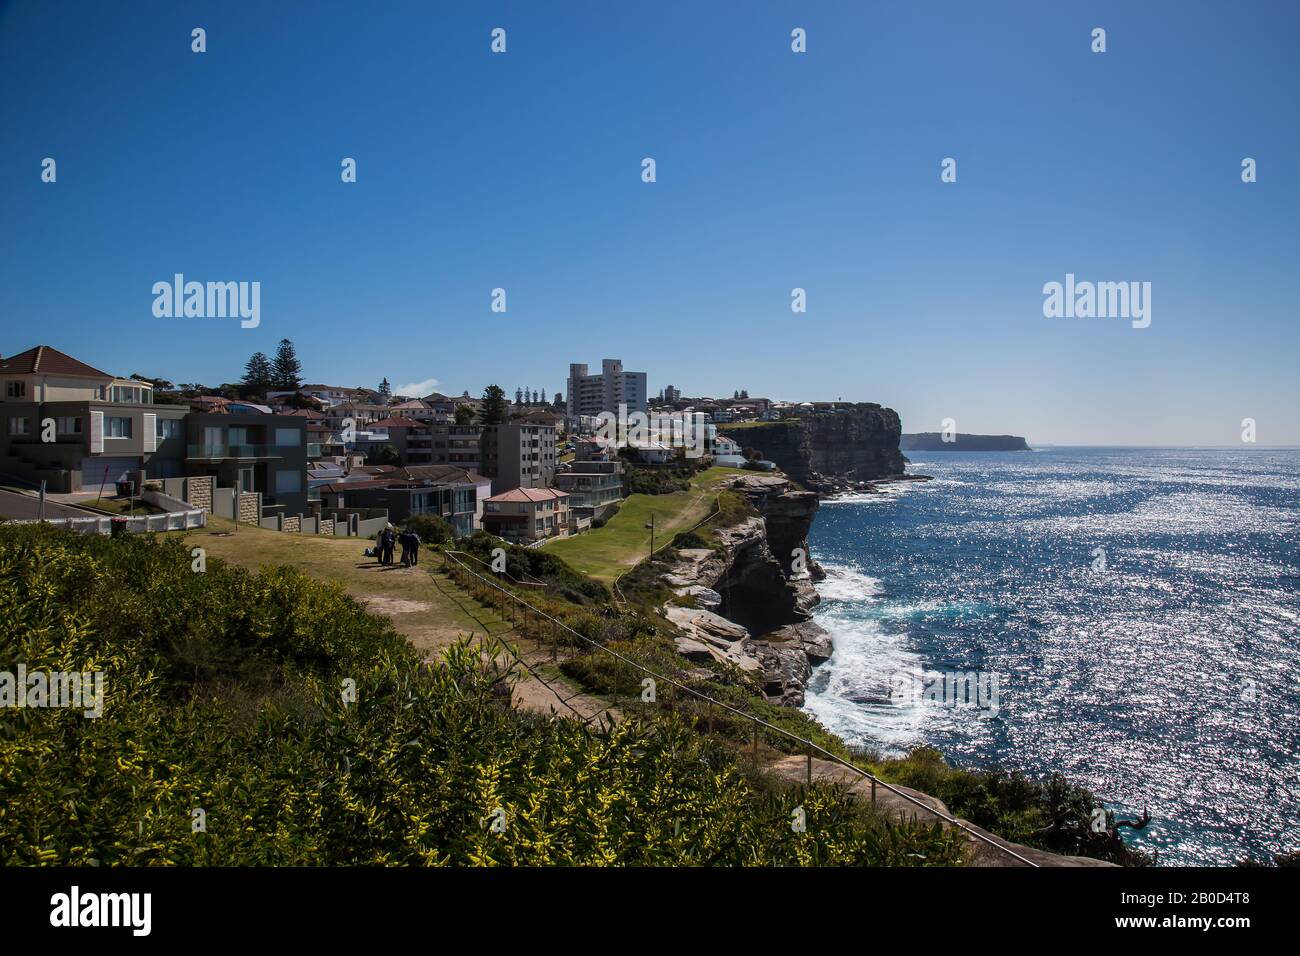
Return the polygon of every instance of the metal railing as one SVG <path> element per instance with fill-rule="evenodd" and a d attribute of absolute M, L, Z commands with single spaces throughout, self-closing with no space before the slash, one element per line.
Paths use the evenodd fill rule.
<path fill-rule="evenodd" d="M 528 602 L 491 579 L 484 577 L 456 557 L 459 552 L 444 552 L 444 562 L 452 562 L 459 571 L 476 579 L 483 585 L 522 606 L 526 624 L 528 611 L 532 611 L 539 621 L 543 619 L 593 648 L 603 652 L 659 682 L 664 682 L 707 704 L 711 710 L 717 708 L 753 723 L 753 754 L 757 764 L 760 730 L 771 731 L 805 748 L 807 759 L 807 783 L 812 784 L 814 753 L 859 775 L 871 784 L 871 803 L 875 807 L 877 787 L 882 787 L 928 814 L 940 819 L 983 843 L 993 847 L 1027 866 L 1038 867 L 1036 863 L 948 814 L 939 811 L 812 741 L 719 700 L 670 676 L 662 674 L 631 659 L 582 634 Z M 558 641 L 552 644 L 553 655 Z"/>

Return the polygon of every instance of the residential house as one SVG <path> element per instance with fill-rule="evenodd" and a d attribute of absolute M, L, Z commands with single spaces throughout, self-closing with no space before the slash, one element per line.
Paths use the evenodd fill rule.
<path fill-rule="evenodd" d="M 210 475 L 216 477 L 218 485 L 261 494 L 263 510 L 278 510 L 289 516 L 308 513 L 306 418 L 250 411 L 233 412 L 231 403 L 224 414 L 191 412 L 185 419 L 185 476 Z"/>
<path fill-rule="evenodd" d="M 34 484 L 45 479 L 49 491 L 71 492 L 124 480 L 141 481 L 143 477 L 175 477 L 184 473 L 185 442 L 183 421 L 190 411 L 183 405 L 154 405 L 150 383 L 114 377 L 51 347 L 41 345 L 0 361 L 4 426 L 0 436 L 0 473 Z"/>
<path fill-rule="evenodd" d="M 391 521 L 398 522 L 416 514 L 435 514 L 449 521 L 458 536 L 467 535 L 476 530 L 490 483 L 480 475 L 450 466 L 414 466 L 394 469 L 380 476 L 336 481 L 321 487 L 318 494 L 325 509 L 362 508 L 386 508 Z"/>
<path fill-rule="evenodd" d="M 549 488 L 528 488 L 520 487 L 492 496 L 486 500 L 482 520 L 484 530 L 513 543 L 525 544 L 552 537 L 565 536 L 569 533 L 570 520 L 567 493 Z"/>

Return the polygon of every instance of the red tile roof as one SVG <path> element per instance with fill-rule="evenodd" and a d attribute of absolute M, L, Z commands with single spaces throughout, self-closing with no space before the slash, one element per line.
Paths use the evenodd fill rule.
<path fill-rule="evenodd" d="M 541 501 L 556 500 L 569 497 L 568 493 L 553 489 L 525 488 L 517 488 L 491 497 L 485 500 L 491 502 L 520 502 L 525 501 L 537 503 Z"/>
<path fill-rule="evenodd" d="M 89 366 L 70 356 L 49 346 L 39 345 L 0 362 L 0 373 L 21 374 L 35 374 L 39 373 L 102 378 L 114 378 L 109 374 Z"/>
<path fill-rule="evenodd" d="M 414 428 L 425 427 L 423 423 L 411 419 L 398 417 L 390 417 L 370 423 L 370 427 L 405 428 Z"/>

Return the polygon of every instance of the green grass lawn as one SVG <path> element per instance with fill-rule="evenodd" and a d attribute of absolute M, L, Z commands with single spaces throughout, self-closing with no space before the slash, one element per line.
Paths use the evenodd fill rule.
<path fill-rule="evenodd" d="M 675 534 L 692 526 L 711 512 L 718 486 L 734 476 L 750 474 L 742 469 L 712 467 L 692 479 L 690 490 L 666 495 L 633 495 L 624 501 L 619 512 L 604 527 L 579 535 L 550 541 L 544 547 L 565 561 L 576 570 L 607 584 L 649 555 L 652 532 L 647 526 L 653 514 L 655 521 L 654 543 L 656 548 L 668 543 Z"/>
<path fill-rule="evenodd" d="M 490 612 L 482 609 L 442 576 L 431 573 L 440 561 L 427 547 L 420 548 L 419 567 L 380 566 L 375 559 L 364 557 L 362 551 L 373 543 L 367 539 L 277 532 L 210 516 L 206 528 L 166 533 L 185 537 L 187 545 L 205 548 L 207 555 L 252 569 L 265 565 L 291 566 L 320 579 L 340 583 L 352 596 L 365 603 L 371 611 L 389 616 L 399 631 L 420 651 L 436 651 L 469 634 L 500 633 L 509 628 Z"/>

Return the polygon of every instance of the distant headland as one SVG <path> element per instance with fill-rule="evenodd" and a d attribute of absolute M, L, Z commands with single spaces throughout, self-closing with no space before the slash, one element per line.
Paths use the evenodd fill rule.
<path fill-rule="evenodd" d="M 906 451 L 1031 451 L 1024 437 L 1008 435 L 981 435 L 957 433 L 952 441 L 944 441 L 941 432 L 924 432 L 923 433 L 903 434 L 900 441 L 900 450 Z"/>

